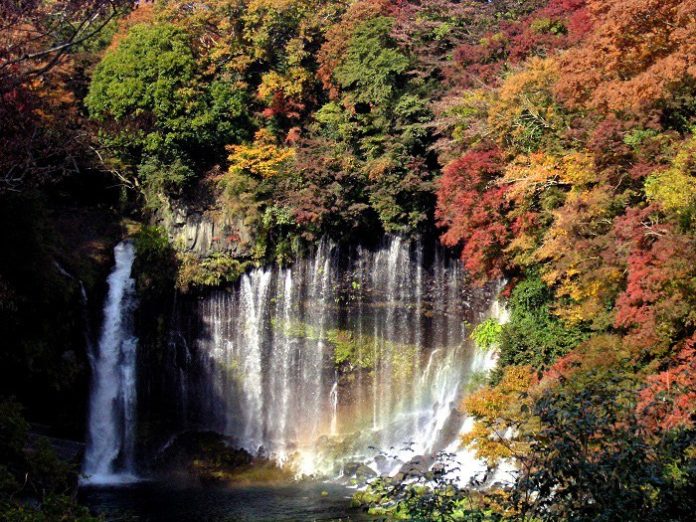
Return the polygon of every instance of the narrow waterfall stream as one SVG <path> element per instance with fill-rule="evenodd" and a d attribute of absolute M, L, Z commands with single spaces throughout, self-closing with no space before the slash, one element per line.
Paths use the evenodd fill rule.
<path fill-rule="evenodd" d="M 125 240 L 115 247 L 115 266 L 108 279 L 108 294 L 105 302 L 103 324 L 95 353 L 91 353 L 92 379 L 89 409 L 87 448 L 85 454 L 83 471 L 85 483 L 102 484 L 127 482 L 135 479 L 135 466 L 134 457 L 136 418 L 136 356 L 137 340 L 133 332 L 133 315 L 135 307 L 135 283 L 130 274 L 136 253 L 133 244 Z"/>
<path fill-rule="evenodd" d="M 216 291 L 196 301 L 176 335 L 177 350 L 186 356 L 172 358 L 179 403 L 186 405 L 182 429 L 213 430 L 227 435 L 232 444 L 290 467 L 298 474 L 337 477 L 345 465 L 367 464 L 377 473 L 393 474 L 413 458 L 432 457 L 456 444 L 465 420 L 457 408 L 463 389 L 474 375 L 489 368 L 491 355 L 480 353 L 469 339 L 466 323 L 475 323 L 490 315 L 492 290 L 470 288 L 459 263 L 439 248 L 388 236 L 378 247 L 341 247 L 323 240 L 314 253 L 288 268 L 262 267 L 245 274 L 232 291 Z"/>

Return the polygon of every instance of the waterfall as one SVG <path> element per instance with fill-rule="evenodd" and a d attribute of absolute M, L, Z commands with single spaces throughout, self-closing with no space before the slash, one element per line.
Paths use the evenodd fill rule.
<path fill-rule="evenodd" d="M 108 278 L 108 293 L 104 307 L 104 318 L 96 353 L 90 353 L 92 377 L 88 424 L 88 437 L 83 469 L 85 483 L 110 483 L 134 480 L 134 454 L 136 415 L 136 356 L 137 340 L 133 332 L 133 314 L 135 306 L 135 283 L 130 273 L 136 253 L 133 244 L 127 240 L 115 246 L 115 266 Z"/>
<path fill-rule="evenodd" d="M 331 421 L 331 425 L 330 434 L 333 436 L 337 435 L 337 429 L 338 415 L 337 411 L 338 405 L 338 379 L 337 377 L 333 384 L 330 393 L 330 400 L 332 412 Z"/>
<path fill-rule="evenodd" d="M 458 440 L 464 418 L 457 408 L 467 381 L 483 364 L 467 334 L 466 322 L 475 323 L 486 316 L 493 289 L 471 289 L 459 262 L 437 247 L 388 236 L 378 247 L 345 247 L 323 240 L 313 253 L 286 268 L 262 267 L 245 274 L 231 291 L 216 290 L 188 305 L 193 308 L 182 316 L 196 315 L 198 323 L 175 333 L 192 349 L 185 369 L 170 374 L 186 374 L 186 381 L 179 384 L 180 401 L 195 413 L 181 429 L 208 429 L 223 432 L 232 442 L 253 454 L 267 456 L 295 469 L 298 474 L 337 474 L 346 462 L 366 462 L 378 472 L 393 474 L 411 459 L 445 450 Z"/>
<path fill-rule="evenodd" d="M 458 439 L 463 435 L 470 432 L 474 427 L 475 418 L 467 414 L 462 422 L 458 437 L 449 446 L 446 451 L 453 455 L 452 463 L 457 470 L 452 478 L 460 487 L 466 486 L 472 479 L 476 479 L 479 483 L 490 482 L 512 483 L 516 473 L 516 469 L 512 463 L 506 460 L 500 462 L 491 477 L 488 473 L 488 467 L 485 462 L 477 458 L 473 450 L 461 446 Z M 483 349 L 478 347 L 472 362 L 472 372 L 486 375 L 494 368 L 497 362 L 498 346 L 494 346 Z M 487 315 L 501 324 L 509 322 L 509 313 L 505 305 L 497 298 L 492 303 Z M 496 296 L 505 284 L 500 283 Z"/>

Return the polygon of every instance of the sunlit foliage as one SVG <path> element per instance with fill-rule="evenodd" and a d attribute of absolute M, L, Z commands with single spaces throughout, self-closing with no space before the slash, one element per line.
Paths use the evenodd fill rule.
<path fill-rule="evenodd" d="M 694 319 L 694 261 L 696 257 L 694 131 L 696 120 L 693 59 L 696 6 L 693 2 L 562 0 L 529 5 L 529 10 L 488 25 L 479 42 L 463 42 L 454 55 L 453 83 L 438 109 L 438 128 L 446 134 L 437 142 L 446 166 L 438 183 L 437 217 L 444 244 L 461 248 L 462 262 L 479 281 L 507 277 L 510 321 L 502 326 L 498 347 L 499 365 L 490 384 L 468 398 L 463 405 L 478 421 L 465 442 L 490 461 L 503 457 L 516 459 L 520 471 L 511 502 L 499 510 L 505 516 L 547 520 L 603 520 L 667 518 L 685 519 L 681 503 L 690 493 L 694 454 L 693 400 L 696 385 L 692 380 Z M 522 370 L 540 376 L 511 389 L 511 378 Z"/>

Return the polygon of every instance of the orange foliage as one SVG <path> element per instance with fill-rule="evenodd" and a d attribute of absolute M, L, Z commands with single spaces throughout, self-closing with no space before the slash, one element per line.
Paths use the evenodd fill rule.
<path fill-rule="evenodd" d="M 143 23 L 148 24 L 154 21 L 155 15 L 154 2 L 138 2 L 133 10 L 126 16 L 119 20 L 118 29 L 114 35 L 107 49 L 112 49 L 117 47 L 119 43 L 127 34 L 130 28 L 138 24 Z"/>
<path fill-rule="evenodd" d="M 530 366 L 512 366 L 507 368 L 498 386 L 487 386 L 471 394 L 462 401 L 460 409 L 464 412 L 475 417 L 476 421 L 472 429 L 462 436 L 462 444 L 471 446 L 476 452 L 478 457 L 486 459 L 490 465 L 495 465 L 499 460 L 522 454 L 526 449 L 526 444 L 518 435 L 535 430 L 539 420 L 530 414 L 530 408 L 533 402 L 533 396 L 529 392 L 538 382 Z"/>
<path fill-rule="evenodd" d="M 679 428 L 694 428 L 696 416 L 696 334 L 684 343 L 673 364 L 668 370 L 647 377 L 647 387 L 640 392 L 637 407 L 637 411 L 642 420 L 652 431 L 659 432 Z"/>
<path fill-rule="evenodd" d="M 572 107 L 585 106 L 605 112 L 630 110 L 637 112 L 651 109 L 685 84 L 696 81 L 696 0 L 587 0 L 588 8 L 594 23 L 594 30 L 584 43 L 568 52 L 560 59 L 561 77 L 556 89 L 559 96 Z"/>
<path fill-rule="evenodd" d="M 538 148 L 544 142 L 538 134 L 546 136 L 554 133 L 563 124 L 562 119 L 553 103 L 552 89 L 558 78 L 558 66 L 555 60 L 551 59 L 532 58 L 523 69 L 507 77 L 499 89 L 495 102 L 491 104 L 488 114 L 488 124 L 498 138 L 500 145 L 527 152 Z"/>

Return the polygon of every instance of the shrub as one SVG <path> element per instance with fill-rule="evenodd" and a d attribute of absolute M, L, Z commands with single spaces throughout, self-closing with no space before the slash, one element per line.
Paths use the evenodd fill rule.
<path fill-rule="evenodd" d="M 487 350 L 499 343 L 503 329 L 503 325 L 499 323 L 493 318 L 489 318 L 476 326 L 470 334 L 470 338 L 475 341 L 477 346 L 482 349 Z"/>
<path fill-rule="evenodd" d="M 502 327 L 500 334 L 500 351 L 498 372 L 510 365 L 531 365 L 536 368 L 545 368 L 559 357 L 567 353 L 587 336 L 579 327 L 567 327 L 551 313 L 550 307 L 554 301 L 554 294 L 537 275 L 532 275 L 518 284 L 513 291 L 509 303 L 510 321 Z"/>

